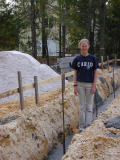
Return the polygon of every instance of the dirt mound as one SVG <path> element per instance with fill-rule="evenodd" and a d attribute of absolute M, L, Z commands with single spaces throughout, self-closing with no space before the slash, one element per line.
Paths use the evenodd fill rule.
<path fill-rule="evenodd" d="M 4 102 L 0 104 L 0 117 L 3 122 L 0 126 L 0 159 L 9 160 L 7 159 L 16 160 L 14 159 L 21 160 L 28 160 L 38 159 L 42 160 L 52 148 L 57 141 L 58 137 L 62 132 L 62 111 L 61 94 L 61 90 L 56 90 L 58 91 L 54 91 L 40 95 L 39 103 L 36 107 L 34 97 L 30 97 L 25 99 L 25 109 L 21 112 L 19 101 Z M 105 134 L 111 133 L 115 132 L 118 137 L 120 135 L 118 129 L 106 129 L 104 124 L 109 118 L 113 118 L 119 114 L 119 109 L 116 102 L 113 102 L 114 106 L 114 114 L 112 110 L 113 107 L 103 114 L 100 115 L 98 120 L 96 120 L 94 124 L 83 132 L 85 134 L 76 134 L 73 139 L 71 146 L 68 152 L 64 158 L 72 159 L 71 158 L 70 154 L 74 156 L 80 156 L 78 157 L 85 156 L 78 153 L 83 151 L 86 156 L 93 153 L 92 149 L 99 148 L 97 144 L 102 143 L 97 139 L 102 139 L 102 141 L 106 140 L 107 142 L 112 139 L 111 143 L 109 142 L 110 147 L 114 145 L 116 149 L 116 143 L 120 144 L 115 139 L 107 136 Z M 66 131 L 74 130 L 78 124 L 79 116 L 79 104 L 77 99 L 74 95 L 73 90 L 73 84 L 69 83 L 66 87 L 65 94 L 65 127 Z M 108 73 L 105 69 L 105 75 L 99 70 L 99 75 L 105 79 L 106 79 L 105 83 L 98 79 L 97 87 L 99 95 L 103 102 L 113 90 L 112 83 L 113 82 L 112 78 L 112 73 Z M 119 84 L 120 75 L 118 71 L 116 73 L 116 80 L 117 78 L 116 84 Z M 87 148 L 87 141 L 89 146 L 92 142 L 91 149 Z M 82 147 L 81 143 L 85 145 L 81 151 L 79 146 Z M 104 149 L 99 152 L 105 152 L 105 146 Z M 115 154 L 118 154 L 117 150 L 115 150 Z M 78 152 L 75 151 L 79 148 Z"/>
<path fill-rule="evenodd" d="M 60 95 L 58 91 L 57 98 L 55 94 L 54 93 L 52 98 L 52 96 L 48 96 L 48 100 L 46 97 L 46 101 L 42 100 L 44 105 L 40 105 L 36 106 L 31 104 L 31 107 L 27 107 L 22 111 L 18 110 L 9 114 L 8 117 L 14 117 L 16 118 L 11 120 L 13 121 L 8 122 L 3 125 L 0 125 L 0 159 L 2 159 L 9 160 L 7 159 L 16 160 L 25 160 L 32 159 L 30 160 L 37 159 L 43 159 L 52 148 L 52 146 L 56 143 L 58 136 L 58 135 L 62 133 L 62 114 L 61 97 L 61 93 Z M 72 88 L 67 88 L 65 94 L 65 127 L 67 131 L 77 126 L 78 122 L 78 103 L 76 98 L 73 94 Z M 52 100 L 50 103 L 49 98 Z"/>

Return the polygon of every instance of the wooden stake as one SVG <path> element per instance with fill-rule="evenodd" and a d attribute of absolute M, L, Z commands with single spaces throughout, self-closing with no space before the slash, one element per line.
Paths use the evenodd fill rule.
<path fill-rule="evenodd" d="M 18 88 L 20 97 L 21 110 L 25 109 L 24 108 L 24 100 L 23 93 L 22 80 L 21 73 L 22 72 L 18 71 L 18 80 L 19 90 Z"/>
<path fill-rule="evenodd" d="M 115 54 L 115 67 L 117 64 L 117 56 Z"/>
<path fill-rule="evenodd" d="M 103 68 L 103 56 L 101 56 L 101 60 L 102 70 Z"/>
<path fill-rule="evenodd" d="M 107 56 L 107 66 L 109 72 L 109 56 Z"/>
<path fill-rule="evenodd" d="M 35 93 L 35 101 L 37 105 L 39 101 L 39 97 L 38 86 L 38 80 L 37 76 L 34 76 L 34 81 Z"/>
<path fill-rule="evenodd" d="M 115 65 L 114 67 L 115 63 L 114 62 L 113 67 L 113 89 L 114 99 L 115 97 L 115 82 L 114 79 L 115 81 L 114 69 Z"/>

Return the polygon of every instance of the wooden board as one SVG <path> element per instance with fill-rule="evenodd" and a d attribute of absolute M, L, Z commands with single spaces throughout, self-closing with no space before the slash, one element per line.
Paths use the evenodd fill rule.
<path fill-rule="evenodd" d="M 0 94 L 0 99 L 10 96 L 14 94 L 18 93 L 18 88 L 12 90 L 10 90 Z"/>
<path fill-rule="evenodd" d="M 19 89 L 18 88 L 14 88 L 16 89 L 11 90 L 1 93 L 0 94 L 0 99 L 10 96 L 14 94 L 19 93 Z M 42 81 L 38 83 L 38 86 L 40 86 L 54 81 L 59 80 L 61 79 L 61 75 L 56 77 L 55 77 L 45 80 Z M 23 87 L 23 91 L 28 90 L 34 88 L 34 83 L 30 84 L 26 86 Z M 72 71 L 73 72 L 69 72 L 65 74 L 65 78 L 66 77 L 72 76 L 74 72 Z M 114 59 L 110 60 L 109 59 L 109 63 L 115 62 L 114 61 Z M 107 60 L 106 63 L 105 61 L 103 65 L 106 65 L 107 64 Z M 117 63 L 118 61 L 119 63 L 120 59 L 117 59 Z M 99 66 L 101 66 L 101 63 L 99 63 Z"/>

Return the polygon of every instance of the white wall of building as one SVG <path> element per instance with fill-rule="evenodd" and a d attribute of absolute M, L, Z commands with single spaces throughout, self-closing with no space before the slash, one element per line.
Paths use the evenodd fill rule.
<path fill-rule="evenodd" d="M 53 40 L 49 39 L 47 40 L 48 48 L 49 56 L 59 56 L 59 52 L 58 54 L 59 48 L 59 42 L 57 40 Z M 42 56 L 42 41 L 40 40 L 39 39 L 37 44 L 38 52 L 38 56 Z"/>

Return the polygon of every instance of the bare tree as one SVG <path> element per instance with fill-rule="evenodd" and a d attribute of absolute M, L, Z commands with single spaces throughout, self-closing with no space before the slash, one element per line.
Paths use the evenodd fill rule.
<path fill-rule="evenodd" d="M 100 0 L 100 55 L 103 56 L 104 56 L 104 52 L 105 48 L 104 50 L 105 44 L 105 22 L 106 8 L 106 0 Z"/>
<path fill-rule="evenodd" d="M 31 25 L 31 29 L 32 43 L 32 54 L 35 59 L 37 59 L 37 48 L 36 35 L 36 21 L 35 8 L 35 0 L 31 0 L 30 3 L 31 7 L 30 5 L 30 13 Z"/>
<path fill-rule="evenodd" d="M 65 57 L 66 47 L 66 25 L 64 23 L 62 26 L 62 57 Z"/>
<path fill-rule="evenodd" d="M 88 17 L 87 15 L 86 29 L 86 38 L 89 39 L 90 38 L 91 26 L 92 13 L 92 9 L 91 4 L 92 6 L 92 0 L 89 0 L 88 3 L 88 7 L 87 11 L 88 15 L 87 13 Z"/>
<path fill-rule="evenodd" d="M 47 23 L 46 25 L 47 21 L 46 14 L 46 7 L 47 1 L 45 0 L 42 4 L 42 57 L 47 59 L 47 63 L 49 66 L 49 55 L 48 51 L 47 38 L 46 27 Z"/>
<path fill-rule="evenodd" d="M 65 20 L 67 8 L 66 7 L 66 2 L 64 2 L 62 6 L 62 14 L 63 12 L 62 19 L 62 57 L 65 57 L 66 47 L 66 27 Z"/>
<path fill-rule="evenodd" d="M 62 22 L 61 18 L 62 10 L 61 0 L 59 0 L 59 56 L 61 59 L 62 55 Z"/>

